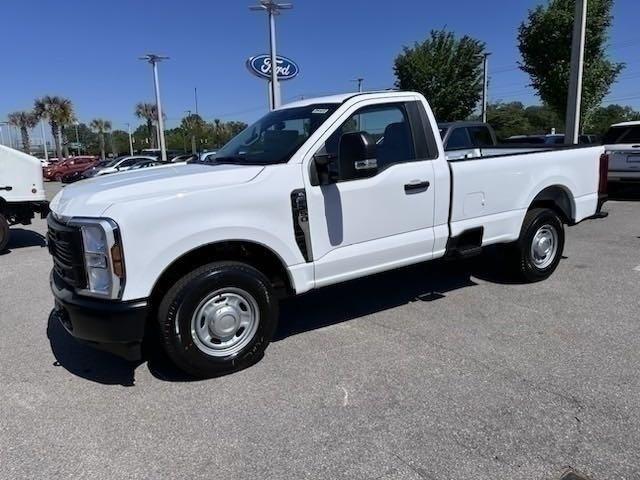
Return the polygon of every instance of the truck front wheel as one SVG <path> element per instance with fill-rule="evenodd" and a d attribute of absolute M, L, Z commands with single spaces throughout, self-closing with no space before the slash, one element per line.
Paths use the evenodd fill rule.
<path fill-rule="evenodd" d="M 534 208 L 527 212 L 522 227 L 519 239 L 515 246 L 515 254 L 519 276 L 525 281 L 534 282 L 546 279 L 555 271 L 559 263 L 564 249 L 565 237 L 563 225 L 557 213 L 550 209 L 540 208 Z"/>
<path fill-rule="evenodd" d="M 9 240 L 10 231 L 8 222 L 6 218 L 0 213 L 0 253 L 4 252 Z"/>
<path fill-rule="evenodd" d="M 199 268 L 180 279 L 165 295 L 159 306 L 158 319 L 162 344 L 170 359 L 183 371 L 197 377 L 209 377 L 218 376 L 245 368 L 257 362 L 262 356 L 276 329 L 278 316 L 278 304 L 270 282 L 261 272 L 246 264 L 235 262 L 215 262 Z"/>

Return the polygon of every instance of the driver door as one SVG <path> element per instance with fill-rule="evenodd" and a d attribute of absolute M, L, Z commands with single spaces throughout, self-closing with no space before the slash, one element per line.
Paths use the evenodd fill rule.
<path fill-rule="evenodd" d="M 328 184 L 307 187 L 307 192 L 312 249 L 317 287 L 416 262 L 431 259 L 434 242 L 434 173 L 432 160 L 437 157 L 437 152 L 427 152 L 424 130 L 417 136 L 416 131 L 423 128 L 417 109 L 423 107 L 416 102 L 398 102 L 381 104 L 375 100 L 354 109 L 331 133 L 316 154 L 335 159 L 329 165 L 331 179 Z M 341 178 L 339 162 L 341 136 L 351 132 L 364 132 L 375 144 L 375 168 L 356 178 Z"/>

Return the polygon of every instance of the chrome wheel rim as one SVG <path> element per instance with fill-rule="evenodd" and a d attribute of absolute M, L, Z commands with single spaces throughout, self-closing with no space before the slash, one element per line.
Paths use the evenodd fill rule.
<path fill-rule="evenodd" d="M 216 357 L 225 357 L 237 354 L 248 345 L 255 335 L 259 324 L 259 310 L 258 303 L 252 295 L 240 288 L 223 288 L 215 291 L 202 300 L 196 309 L 191 321 L 191 335 L 196 346 L 205 354 Z"/>
<path fill-rule="evenodd" d="M 556 256 L 558 249 L 558 233 L 555 227 L 547 224 L 540 227 L 534 236 L 532 241 L 530 254 L 533 263 L 537 268 L 542 269 L 546 268 L 552 264 Z"/>

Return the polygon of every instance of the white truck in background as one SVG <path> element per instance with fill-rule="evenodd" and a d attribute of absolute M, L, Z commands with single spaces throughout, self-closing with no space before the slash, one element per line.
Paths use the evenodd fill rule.
<path fill-rule="evenodd" d="M 613 183 L 640 182 L 640 121 L 628 122 L 613 125 L 603 138 L 603 143 L 606 151 L 609 157 L 609 181 Z"/>
<path fill-rule="evenodd" d="M 44 217 L 49 213 L 44 188 L 42 168 L 40 160 L 34 157 L 14 149 L 0 145 L 0 254 L 4 251 L 8 243 L 10 234 L 10 226 L 18 224 L 28 225 L 37 213 Z"/>
<path fill-rule="evenodd" d="M 270 112 L 219 150 L 214 161 L 120 173 L 68 186 L 53 199 L 48 220 L 48 239 L 54 265 L 50 280 L 59 320 L 74 337 L 127 358 L 139 358 L 143 341 L 155 339 L 180 369 L 204 378 L 240 369 L 258 361 L 271 339 L 278 321 L 278 298 L 445 256 L 462 257 L 478 254 L 485 245 L 506 244 L 504 259 L 525 282 L 541 281 L 551 275 L 561 260 L 565 239 L 564 228 L 590 218 L 602 217 L 601 206 L 606 199 L 607 163 L 602 147 L 555 148 L 447 161 L 434 115 L 424 97 L 418 93 L 386 91 L 306 99 Z"/>

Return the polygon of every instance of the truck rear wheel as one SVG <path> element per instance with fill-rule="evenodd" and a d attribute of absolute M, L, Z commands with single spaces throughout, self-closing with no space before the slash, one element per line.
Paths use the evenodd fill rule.
<path fill-rule="evenodd" d="M 515 253 L 517 264 L 518 274 L 524 281 L 535 282 L 548 278 L 556 269 L 559 263 L 564 249 L 565 237 L 563 225 L 557 213 L 552 210 L 543 208 L 535 208 L 527 212 L 522 227 L 519 239 L 515 246 Z"/>
<path fill-rule="evenodd" d="M 6 218 L 0 213 L 0 253 L 4 252 L 9 240 L 10 231 L 8 222 Z"/>
<path fill-rule="evenodd" d="M 197 377 L 214 377 L 245 368 L 260 360 L 274 333 L 278 317 L 278 304 L 269 280 L 259 271 L 248 265 L 236 262 L 215 262 L 197 269 L 182 278 L 168 291 L 159 305 L 158 316 L 161 342 L 169 358 L 183 371 Z"/>

